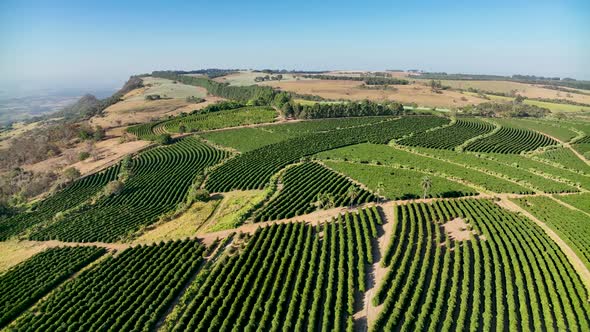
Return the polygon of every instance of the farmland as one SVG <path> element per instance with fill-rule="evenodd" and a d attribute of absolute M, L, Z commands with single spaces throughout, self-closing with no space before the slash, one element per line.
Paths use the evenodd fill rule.
<path fill-rule="evenodd" d="M 561 119 L 466 115 L 454 110 L 425 110 L 390 102 L 325 101 L 315 96 L 294 96 L 267 87 L 326 83 L 341 85 L 360 84 L 361 73 L 330 73 L 327 80 L 297 79 L 291 74 L 249 86 L 256 77 L 239 70 L 211 79 L 206 74 L 163 71 L 143 78 L 146 85 L 123 96 L 119 103 L 185 104 L 161 117 L 146 118 L 118 130 L 144 147 L 140 152 L 118 153 L 100 170 L 59 182 L 51 192 L 0 218 L 0 288 L 4 305 L 0 308 L 0 326 L 12 331 L 254 331 L 327 331 L 590 330 L 590 287 L 589 216 L 590 166 L 577 150 L 589 145 L 590 126 L 583 117 Z M 438 93 L 422 82 L 409 79 L 408 85 L 355 87 L 347 100 L 356 100 L 360 91 L 368 95 L 397 94 L 412 86 L 438 100 L 471 95 L 465 91 L 444 88 Z M 232 99 L 191 109 L 184 98 L 195 91 L 206 97 Z M 167 95 L 165 100 L 145 100 L 148 94 Z M 340 80 L 354 74 L 355 80 Z"/>

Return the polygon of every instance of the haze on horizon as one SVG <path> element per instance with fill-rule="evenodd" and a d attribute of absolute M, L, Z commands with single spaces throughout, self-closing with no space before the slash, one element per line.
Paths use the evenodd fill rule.
<path fill-rule="evenodd" d="M 375 70 L 394 69 L 417 69 L 453 73 L 510 74 L 525 74 L 590 79 L 590 3 L 586 1 L 498 1 L 485 4 L 463 1 L 375 1 L 370 4 L 362 2 L 323 1 L 319 3 L 295 1 L 259 1 L 255 3 L 240 1 L 211 2 L 207 1 L 105 1 L 95 2 L 65 1 L 8 1 L 0 2 L 0 89 L 11 87 L 62 87 L 117 88 L 131 75 L 165 69 L 231 68 L 328 70 L 339 69 Z"/>

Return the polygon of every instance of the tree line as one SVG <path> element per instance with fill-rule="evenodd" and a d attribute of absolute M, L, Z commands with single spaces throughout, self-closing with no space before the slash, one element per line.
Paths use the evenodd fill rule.
<path fill-rule="evenodd" d="M 405 85 L 409 84 L 409 81 L 404 79 L 386 77 L 366 76 L 348 76 L 326 75 L 302 75 L 303 78 L 317 79 L 326 80 L 344 80 L 361 81 L 368 85 Z"/>
<path fill-rule="evenodd" d="M 297 103 L 289 102 L 283 105 L 282 110 L 285 116 L 301 119 L 312 119 L 327 118 L 350 117 L 373 116 L 396 116 L 404 114 L 404 109 L 402 104 L 395 102 L 376 103 L 366 100 L 361 102 L 331 103 L 316 103 L 312 105 L 302 105 Z"/>

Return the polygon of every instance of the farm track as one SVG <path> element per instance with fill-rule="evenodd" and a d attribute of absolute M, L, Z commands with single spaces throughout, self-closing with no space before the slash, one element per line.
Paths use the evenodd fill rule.
<path fill-rule="evenodd" d="M 247 223 L 236 228 L 194 236 L 193 239 L 197 239 L 206 245 L 211 245 L 215 240 L 226 237 L 235 232 L 239 232 L 253 234 L 258 228 L 271 225 L 304 222 L 310 225 L 319 225 L 347 212 L 357 211 L 363 208 L 374 206 L 380 207 L 383 224 L 378 227 L 378 238 L 373 243 L 375 262 L 367 267 L 367 274 L 366 278 L 367 292 L 357 294 L 357 304 L 354 317 L 358 331 L 366 331 L 380 314 L 382 305 L 376 307 L 372 305 L 371 301 L 379 287 L 388 268 L 381 266 L 381 258 L 387 247 L 391 238 L 391 234 L 394 224 L 393 210 L 396 205 L 404 205 L 414 203 L 429 203 L 437 201 L 481 199 L 499 199 L 496 204 L 513 212 L 519 212 L 541 227 L 545 232 L 562 250 L 580 277 L 590 294 L 590 272 L 569 246 L 553 231 L 544 223 L 511 201 L 510 198 L 518 198 L 538 196 L 552 197 L 552 194 L 482 194 L 473 197 L 455 198 L 435 198 L 389 201 L 378 203 L 368 203 L 350 207 L 341 207 L 318 211 L 297 217 L 267 222 Z M 42 242 L 49 247 L 70 246 L 94 246 L 103 247 L 112 252 L 117 252 L 137 245 L 129 243 L 79 242 L 64 242 L 52 240 L 53 241 L 22 241 L 26 243 Z M 567 195 L 572 193 L 556 194 L 556 196 Z M 162 324 L 163 320 L 157 323 Z"/>

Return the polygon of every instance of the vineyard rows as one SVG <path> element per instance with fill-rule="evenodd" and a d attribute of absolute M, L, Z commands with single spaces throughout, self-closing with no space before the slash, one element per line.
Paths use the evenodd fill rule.
<path fill-rule="evenodd" d="M 488 158 L 483 158 L 473 153 L 461 153 L 453 151 L 437 150 L 430 150 L 422 148 L 413 148 L 417 151 L 429 155 L 440 158 L 488 172 L 495 174 L 501 175 L 514 181 L 525 184 L 545 193 L 552 193 L 575 192 L 580 190 L 571 185 L 553 180 L 553 179 L 543 177 L 529 171 L 525 167 L 520 167 L 516 157 L 510 158 L 513 162 L 510 166 L 502 162 L 494 160 L 495 156 Z"/>
<path fill-rule="evenodd" d="M 546 136 L 531 130 L 508 127 L 502 127 L 499 131 L 490 136 L 477 140 L 469 145 L 464 149 L 467 151 L 490 153 L 513 154 L 518 154 L 525 151 L 532 151 L 544 146 L 557 145 L 558 142 Z"/>
<path fill-rule="evenodd" d="M 578 276 L 566 257 L 540 227 L 528 220 L 502 209 L 489 200 L 451 200 L 436 202 L 432 204 L 416 203 L 396 207 L 394 228 L 390 244 L 381 262 L 389 269 L 372 301 L 374 305 L 382 305 L 382 309 L 372 328 L 377 331 L 474 330 L 490 331 L 494 330 L 527 331 L 561 330 L 586 331 L 590 329 L 590 305 L 587 300 L 587 293 Z M 468 223 L 467 230 L 473 232 L 470 240 L 454 241 L 443 230 L 442 223 L 458 218 Z"/>
<path fill-rule="evenodd" d="M 176 133 L 180 132 L 180 127 L 184 125 L 186 132 L 210 130 L 252 124 L 271 122 L 276 118 L 276 112 L 273 108 L 264 106 L 265 107 L 248 107 L 201 114 L 199 113 L 182 117 L 177 117 L 171 120 L 157 124 L 153 129 L 153 133 L 160 134 L 165 132 Z"/>
<path fill-rule="evenodd" d="M 418 133 L 444 124 L 448 122 L 445 118 L 424 116 L 426 117 L 407 117 L 392 121 L 387 121 L 367 126 L 356 127 L 323 133 L 310 134 L 266 146 L 244 153 L 229 160 L 212 172 L 206 184 L 206 188 L 212 192 L 225 192 L 237 189 L 260 189 L 269 182 L 271 176 L 287 165 L 298 161 L 302 158 L 319 152 L 353 144 L 368 142 L 384 144 L 395 138 L 399 138 L 411 133 Z"/>
<path fill-rule="evenodd" d="M 276 111 L 270 107 L 242 107 L 244 108 L 231 109 L 205 113 L 199 113 L 183 116 L 176 117 L 172 119 L 153 123 L 147 123 L 129 127 L 128 131 L 141 139 L 148 140 L 153 139 L 159 135 L 167 133 L 193 132 L 232 127 L 244 125 L 271 122 L 275 120 L 276 116 Z"/>
<path fill-rule="evenodd" d="M 6 272 L 0 275 L 0 329 L 23 312 L 30 306 L 71 275 L 103 254 L 106 250 L 96 247 L 64 247 L 49 249 L 36 255 Z"/>
<path fill-rule="evenodd" d="M 590 174 L 590 167 L 573 152 L 569 149 L 564 147 L 559 147 L 550 149 L 538 155 L 539 158 L 555 163 L 557 163 L 568 169 L 581 172 L 585 174 Z"/>
<path fill-rule="evenodd" d="M 73 208 L 83 203 L 93 196 L 105 186 L 109 182 L 116 179 L 119 172 L 119 165 L 115 165 L 101 172 L 90 175 L 74 182 L 62 190 L 48 197 L 48 198 L 33 206 L 31 212 L 22 213 L 10 218 L 0 218 L 0 240 L 4 241 L 10 237 L 19 234 L 28 228 L 53 219 L 55 215 Z"/>
<path fill-rule="evenodd" d="M 493 176 L 477 170 L 456 165 L 447 161 L 419 155 L 411 152 L 383 145 L 367 144 L 358 144 L 360 145 L 349 146 L 320 153 L 318 157 L 324 159 L 331 159 L 348 161 L 352 161 L 364 164 L 370 163 L 377 164 L 399 166 L 426 171 L 443 177 L 448 176 L 467 181 L 494 192 L 503 193 L 531 193 L 530 189 L 504 179 Z M 429 150 L 439 153 L 452 152 L 445 150 Z M 411 189 L 416 191 L 416 183 Z"/>
<path fill-rule="evenodd" d="M 456 123 L 448 127 L 446 127 L 416 135 L 410 137 L 399 141 L 399 144 L 411 146 L 419 146 L 428 148 L 443 149 L 453 149 L 468 140 L 481 135 L 491 132 L 495 127 L 490 123 L 474 119 L 459 119 Z"/>
<path fill-rule="evenodd" d="M 352 331 L 354 327 L 355 300 L 357 293 L 365 291 L 366 264 L 372 263 L 373 240 L 377 235 L 377 227 L 382 221 L 376 207 L 341 216 L 336 220 L 315 227 L 304 223 L 294 223 L 274 225 L 258 229 L 240 254 L 226 257 L 224 262 L 220 262 L 201 274 L 206 276 L 194 292 L 186 294 L 188 304 L 181 313 L 172 331 L 252 331 L 300 331 L 304 330 L 341 331 Z"/>
<path fill-rule="evenodd" d="M 15 329 L 21 331 L 147 331 L 153 329 L 186 283 L 198 270 L 203 260 L 204 247 L 192 240 L 163 243 L 157 245 L 133 247 L 124 251 L 115 257 L 111 256 L 62 286 L 59 290 L 40 302 L 35 308 L 34 312 L 27 313 L 16 321 Z"/>
<path fill-rule="evenodd" d="M 563 240 L 573 249 L 586 266 L 590 269 L 590 218 L 583 213 L 568 208 L 548 197 L 528 197 L 526 198 L 514 199 L 514 202 L 530 212 L 539 219 L 555 231 L 559 236 Z"/>
<path fill-rule="evenodd" d="M 186 137 L 171 145 L 152 149 L 144 152 L 134 159 L 130 177 L 126 182 L 121 193 L 109 195 L 101 198 L 94 204 L 86 206 L 81 210 L 66 216 L 63 220 L 54 222 L 45 227 L 34 232 L 30 237 L 35 240 L 57 240 L 73 242 L 92 242 L 96 241 L 111 242 L 118 240 L 142 227 L 157 221 L 159 216 L 175 209 L 177 205 L 185 199 L 188 190 L 197 175 L 203 172 L 205 168 L 214 165 L 226 157 L 227 153 L 209 146 L 192 137 Z"/>
<path fill-rule="evenodd" d="M 325 205 L 329 205 L 333 207 L 344 206 L 350 204 L 356 204 L 365 203 L 376 199 L 370 192 L 360 188 L 345 177 L 340 175 L 329 169 L 317 163 L 311 162 L 307 162 L 288 169 L 285 173 L 282 182 L 284 186 L 281 192 L 256 214 L 256 221 L 266 221 L 293 217 L 309 213 Z M 332 202 L 322 202 L 322 206 L 315 206 L 319 198 L 323 199 L 324 194 L 330 194 Z M 355 188 L 355 194 L 353 198 L 347 196 L 351 187 Z"/>

